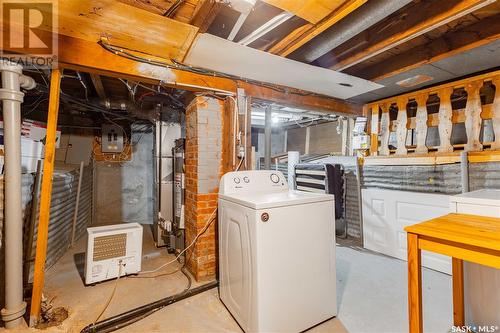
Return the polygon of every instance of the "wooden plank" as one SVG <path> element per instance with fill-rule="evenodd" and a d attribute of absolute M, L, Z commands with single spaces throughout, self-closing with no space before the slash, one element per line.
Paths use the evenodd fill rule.
<path fill-rule="evenodd" d="M 319 22 L 336 9 L 344 4 L 345 0 L 304 0 L 300 1 L 292 0 L 262 0 L 265 2 L 276 7 L 294 14 L 313 24 L 317 24 Z"/>
<path fill-rule="evenodd" d="M 492 105 L 492 115 L 491 120 L 492 118 L 493 127 L 495 138 L 494 142 L 492 144 L 491 149 L 500 149 L 500 75 L 493 78 L 492 82 L 495 86 L 496 90 L 495 89 L 495 94 L 494 101 Z M 484 114 L 484 109 L 483 112 Z"/>
<path fill-rule="evenodd" d="M 427 104 L 428 94 L 421 94 L 416 97 L 417 106 L 416 121 L 416 140 L 417 142 L 416 153 L 427 153 L 428 149 L 426 145 L 427 132 L 428 128 L 427 123 L 428 116 L 426 102 Z"/>
<path fill-rule="evenodd" d="M 408 151 L 406 147 L 406 142 L 408 130 L 408 126 L 407 105 L 408 101 L 404 98 L 399 98 L 397 101 L 398 113 L 396 123 L 396 128 L 397 146 L 396 155 L 406 155 Z"/>
<path fill-rule="evenodd" d="M 208 75 L 199 74 L 172 68 L 167 68 L 140 62 L 124 58 L 107 51 L 97 44 L 80 39 L 59 35 L 59 63 L 61 67 L 102 75 L 136 80 L 152 84 L 161 84 L 168 87 L 183 89 L 190 91 L 223 91 L 231 93 L 235 93 L 238 86 L 244 88 L 248 96 L 260 99 L 272 101 L 277 103 L 306 109 L 346 115 L 362 115 L 362 106 L 333 98 L 312 94 L 291 88 L 277 86 L 273 88 L 265 86 L 260 86 L 242 81 Z"/>
<path fill-rule="evenodd" d="M 107 99 L 107 96 L 100 76 L 96 74 L 90 74 L 91 80 L 98 95 L 100 99 L 105 100 Z"/>
<path fill-rule="evenodd" d="M 440 106 L 438 116 L 438 126 L 440 142 L 440 146 L 438 149 L 439 152 L 453 152 L 453 146 L 451 145 L 452 123 L 452 116 L 453 116 L 451 100 L 451 96 L 453 92 L 453 88 L 449 87 L 445 88 L 438 93 L 440 100 Z"/>
<path fill-rule="evenodd" d="M 356 72 L 349 74 L 362 77 L 372 81 L 379 81 L 411 70 L 429 63 L 433 63 L 488 44 L 500 39 L 500 14 L 483 19 L 479 22 L 459 30 L 450 32 L 423 45 L 415 47 L 405 52 L 393 56 L 387 59 L 356 70 Z"/>
<path fill-rule="evenodd" d="M 332 26 L 365 3 L 368 0 L 348 0 L 344 4 L 333 11 L 318 24 L 313 24 L 309 23 L 297 29 L 289 34 L 279 42 L 269 49 L 268 52 L 286 57 L 293 52 Z"/>
<path fill-rule="evenodd" d="M 467 143 L 465 147 L 465 151 L 479 151 L 483 149 L 481 141 L 480 143 L 481 120 L 481 115 L 482 109 L 480 95 L 480 90 L 483 84 L 482 80 L 478 80 L 469 83 L 464 87 L 468 94 L 467 101 L 465 111 L 465 125 L 467 137 Z"/>
<path fill-rule="evenodd" d="M 195 26 L 199 28 L 199 32 L 202 33 L 206 32 L 212 23 L 224 4 L 221 2 L 214 0 L 200 0 L 195 10 L 194 15 L 190 22 L 190 24 Z"/>
<path fill-rule="evenodd" d="M 403 30 L 398 30 L 397 33 L 387 36 L 379 34 L 374 36 L 375 42 L 370 45 L 364 45 L 361 50 L 342 59 L 330 68 L 337 70 L 343 70 L 361 62 L 365 61 L 381 53 L 389 50 L 444 25 L 449 23 L 474 11 L 494 2 L 494 0 L 465 0 L 446 3 L 450 6 L 445 10 L 441 10 L 433 16 L 430 12 L 434 12 L 443 7 L 436 7 L 434 2 L 421 6 L 421 10 L 426 12 L 416 13 L 410 13 L 412 19 L 403 20 Z M 413 23 L 413 20 L 418 20 L 417 23 L 411 26 L 406 26 Z"/>
<path fill-rule="evenodd" d="M 464 296 L 464 287 L 463 264 L 462 259 L 452 258 L 452 269 L 453 309 L 453 316 L 454 326 L 461 326 L 465 325 L 465 319 Z"/>
<path fill-rule="evenodd" d="M 376 104 L 371 106 L 371 120 L 370 141 L 370 155 L 374 156 L 378 155 L 378 145 L 379 123 L 379 106 L 380 105 Z"/>
<path fill-rule="evenodd" d="M 408 232 L 407 237 L 408 270 L 408 300 L 409 322 L 409 333 L 423 333 L 423 319 L 422 296 L 422 284 L 421 261 L 421 251 L 418 246 L 418 236 Z"/>
<path fill-rule="evenodd" d="M 382 113 L 380 124 L 380 135 L 381 135 L 379 151 L 379 155 L 383 156 L 387 156 L 390 154 L 389 147 L 390 130 L 389 128 L 390 124 L 389 105 L 385 104 L 384 104 L 380 106 Z"/>
<path fill-rule="evenodd" d="M 47 248 L 52 188 L 52 178 L 55 160 L 55 153 L 56 137 L 60 90 L 61 72 L 59 69 L 53 69 L 51 75 L 49 98 L 46 139 L 45 146 L 43 172 L 41 188 L 41 192 L 38 228 L 34 269 L 34 275 L 30 315 L 30 327 L 37 323 L 40 317 L 41 305 L 41 300 L 44 283 L 44 273 Z"/>
<path fill-rule="evenodd" d="M 79 0 L 77 1 L 59 1 L 58 10 L 58 30 L 59 34 L 94 42 L 99 41 L 102 36 L 107 36 L 111 44 L 131 50 L 139 51 L 143 53 L 157 56 L 167 60 L 174 59 L 182 62 L 198 31 L 197 27 L 142 10 L 114 0 Z M 51 31 L 50 27 L 42 25 L 40 30 Z"/>

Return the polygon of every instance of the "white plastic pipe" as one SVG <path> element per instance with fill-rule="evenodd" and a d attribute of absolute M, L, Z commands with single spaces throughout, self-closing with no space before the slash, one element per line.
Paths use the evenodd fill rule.
<path fill-rule="evenodd" d="M 23 226 L 22 222 L 21 143 L 21 105 L 24 95 L 19 88 L 32 89 L 37 85 L 34 80 L 22 74 L 22 67 L 16 64 L 4 61 L 0 63 L 0 67 L 2 86 L 0 90 L 0 98 L 3 104 L 4 138 L 5 161 L 4 176 L 5 200 L 4 204 L 5 216 L 4 230 L 5 240 L 5 308 L 1 310 L 2 319 L 8 329 L 17 327 L 24 322 L 23 315 L 26 310 L 26 304 L 23 300 Z"/>

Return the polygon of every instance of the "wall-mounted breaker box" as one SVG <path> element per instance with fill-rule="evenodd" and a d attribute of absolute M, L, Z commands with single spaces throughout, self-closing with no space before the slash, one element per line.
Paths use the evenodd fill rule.
<path fill-rule="evenodd" d="M 143 229 L 141 225 L 137 223 L 125 223 L 123 224 L 112 225 L 97 227 L 92 227 L 87 229 L 88 237 L 85 268 L 85 282 L 87 285 L 114 278 L 140 272 L 141 268 L 142 246 L 142 239 Z"/>
<path fill-rule="evenodd" d="M 119 153 L 123 152 L 124 148 L 124 135 L 123 130 L 120 126 L 113 124 L 103 124 L 101 130 L 102 135 L 101 139 L 101 143 L 102 147 L 101 149 L 102 153 Z"/>

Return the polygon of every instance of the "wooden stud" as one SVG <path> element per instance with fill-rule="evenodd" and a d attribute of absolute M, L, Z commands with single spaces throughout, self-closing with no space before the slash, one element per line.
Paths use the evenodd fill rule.
<path fill-rule="evenodd" d="M 500 75 L 493 78 L 492 82 L 495 86 L 495 95 L 494 100 L 492 106 L 492 120 L 495 139 L 491 147 L 492 150 L 500 149 Z"/>
<path fill-rule="evenodd" d="M 371 106 L 371 120 L 370 141 L 370 155 L 375 156 L 379 155 L 378 154 L 378 145 L 379 123 L 379 106 L 380 105 L 376 104 Z"/>
<path fill-rule="evenodd" d="M 96 91 L 100 99 L 105 100 L 107 99 L 107 97 L 101 78 L 101 76 L 96 74 L 90 74 L 90 77 Z"/>
<path fill-rule="evenodd" d="M 409 322 L 409 333 L 423 333 L 422 290 L 421 265 L 421 251 L 418 246 L 418 235 L 409 233 L 407 235 L 408 267 L 408 300 Z"/>
<path fill-rule="evenodd" d="M 428 149 L 426 145 L 426 141 L 428 128 L 427 123 L 428 116 L 427 111 L 427 106 L 426 106 L 428 95 L 426 94 L 420 94 L 415 99 L 417 103 L 416 122 L 416 140 L 417 146 L 415 152 L 424 154 L 428 153 Z"/>
<path fill-rule="evenodd" d="M 463 266 L 463 261 L 460 259 L 452 258 L 452 273 L 453 295 L 453 321 L 455 326 L 461 326 L 465 325 L 465 320 L 464 297 L 464 289 Z"/>
<path fill-rule="evenodd" d="M 469 83 L 465 85 L 465 89 L 468 95 L 467 100 L 465 111 L 465 123 L 467 138 L 467 143 L 464 149 L 466 151 L 481 151 L 483 147 L 480 141 L 481 121 L 481 114 L 482 110 L 480 94 L 480 90 L 483 84 L 483 80 L 477 80 Z"/>
<path fill-rule="evenodd" d="M 390 153 L 389 145 L 390 133 L 390 124 L 389 105 L 385 104 L 381 105 L 382 115 L 380 125 L 381 137 L 379 150 L 379 154 L 382 156 L 388 156 Z"/>
<path fill-rule="evenodd" d="M 46 139 L 42 180 L 39 216 L 36 249 L 34 268 L 34 275 L 30 315 L 30 326 L 35 325 L 39 320 L 41 308 L 41 300 L 44 283 L 44 273 L 47 248 L 52 188 L 52 177 L 54 168 L 57 124 L 59 106 L 61 70 L 53 68 L 51 76 L 49 98 Z"/>
<path fill-rule="evenodd" d="M 406 155 L 407 153 L 406 142 L 408 130 L 407 104 L 408 100 L 404 98 L 400 98 L 397 100 L 398 112 L 396 123 L 396 128 L 397 146 L 396 155 Z"/>
<path fill-rule="evenodd" d="M 440 145 L 438 149 L 439 152 L 453 152 L 453 146 L 451 145 L 452 123 L 452 116 L 453 116 L 451 100 L 451 96 L 453 92 L 453 88 L 447 87 L 437 93 L 440 99 L 439 118 L 438 130 L 439 130 Z"/>

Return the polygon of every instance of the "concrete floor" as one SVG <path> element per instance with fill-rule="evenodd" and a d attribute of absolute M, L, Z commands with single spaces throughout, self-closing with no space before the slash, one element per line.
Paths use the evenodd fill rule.
<path fill-rule="evenodd" d="M 406 293 L 406 263 L 399 260 L 379 255 L 360 249 L 345 247 L 337 247 L 337 269 L 339 316 L 308 331 L 313 333 L 332 332 L 372 333 L 407 332 Z M 78 332 L 94 320 L 103 307 L 114 287 L 116 281 L 108 281 L 92 287 L 85 287 L 82 280 L 86 240 L 82 239 L 47 273 L 45 295 L 50 298 L 55 297 L 54 306 L 65 306 L 69 311 L 69 318 L 61 325 L 44 331 L 53 333 L 70 332 Z M 169 306 L 138 322 L 117 332 L 241 332 L 241 330 L 218 298 L 217 288 Z M 119 280 L 115 296 L 103 317 L 109 317 L 124 311 L 179 292 L 186 286 L 186 278 L 180 271 L 172 274 L 150 279 L 126 277 Z M 451 324 L 451 281 L 449 276 L 433 271 L 424 269 L 423 282 L 425 309 L 425 332 L 443 333 L 448 331 Z M 143 270 L 152 270 L 173 257 L 164 250 L 155 248 L 148 228 L 145 228 L 143 251 Z M 178 266 L 173 265 L 162 272 L 168 272 L 176 270 Z M 37 331 L 24 328 L 18 332 Z"/>

